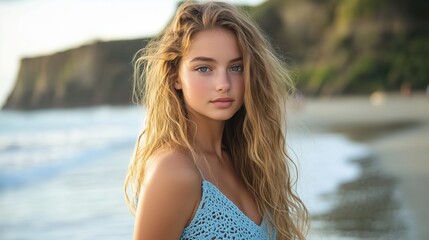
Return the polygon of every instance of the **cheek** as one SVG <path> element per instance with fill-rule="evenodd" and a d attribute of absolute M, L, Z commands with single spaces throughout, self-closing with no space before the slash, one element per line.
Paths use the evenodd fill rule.
<path fill-rule="evenodd" d="M 234 83 L 235 83 L 234 89 L 236 89 L 236 94 L 240 96 L 242 98 L 243 98 L 245 89 L 245 85 L 243 77 L 241 77 L 236 79 L 235 79 Z"/>
<path fill-rule="evenodd" d="M 188 82 L 188 85 L 189 91 L 193 91 L 192 92 L 204 94 L 203 92 L 210 88 L 209 87 L 207 83 L 207 81 L 197 79 L 192 81 L 192 80 Z"/>
<path fill-rule="evenodd" d="M 194 77 L 190 74 L 190 75 L 185 74 L 182 80 L 182 90 L 185 96 L 188 100 L 194 100 L 194 101 L 202 99 L 208 96 L 207 92 L 209 89 L 208 81 L 205 81 L 201 79 L 198 79 Z"/>

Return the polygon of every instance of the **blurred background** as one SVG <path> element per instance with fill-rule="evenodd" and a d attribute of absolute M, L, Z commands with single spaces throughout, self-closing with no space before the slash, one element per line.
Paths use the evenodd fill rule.
<path fill-rule="evenodd" d="M 429 239 L 429 209 L 427 205 L 429 197 L 429 57 L 428 4 L 423 0 L 399 1 L 395 0 L 228 0 L 249 12 L 265 33 L 288 66 L 297 86 L 297 90 L 288 105 L 288 151 L 299 167 L 297 190 L 312 214 L 312 224 L 309 239 Z M 134 54 L 165 27 L 180 3 L 175 0 L 55 0 L 0 0 L 0 130 L 0 239 L 131 239 L 134 219 L 125 206 L 123 184 L 135 142 L 144 125 L 145 110 L 131 103 L 132 69 L 131 61 Z"/>

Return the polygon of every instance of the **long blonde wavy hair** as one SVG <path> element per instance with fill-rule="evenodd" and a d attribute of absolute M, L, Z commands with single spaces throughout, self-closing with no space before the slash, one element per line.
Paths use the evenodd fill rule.
<path fill-rule="evenodd" d="M 245 85 L 244 104 L 232 118 L 226 121 L 221 144 L 226 147 L 240 176 L 255 198 L 259 211 L 277 230 L 278 239 L 304 239 L 308 226 L 308 213 L 303 203 L 293 190 L 294 183 L 291 176 L 291 169 L 297 169 L 287 154 L 284 134 L 285 118 L 284 104 L 288 92 L 293 86 L 288 73 L 255 23 L 244 13 L 230 4 L 218 2 L 196 3 L 188 1 L 181 5 L 172 21 L 161 35 L 149 42 L 147 46 L 136 54 L 134 61 L 135 72 L 134 81 L 134 96 L 138 103 L 146 107 L 147 112 L 145 129 L 137 141 L 135 152 L 125 183 L 126 201 L 133 214 L 136 208 L 136 202 L 144 176 L 147 159 L 157 150 L 163 148 L 177 148 L 184 149 L 191 153 L 195 160 L 197 151 L 194 147 L 192 139 L 195 127 L 188 117 L 183 98 L 180 93 L 174 88 L 182 58 L 190 47 L 192 38 L 196 33 L 215 27 L 220 27 L 231 31 L 236 35 L 243 61 L 243 74 Z"/>

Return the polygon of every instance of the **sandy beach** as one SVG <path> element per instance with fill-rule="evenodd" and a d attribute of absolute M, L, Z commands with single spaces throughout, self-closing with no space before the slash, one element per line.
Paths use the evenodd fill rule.
<path fill-rule="evenodd" d="M 338 201 L 336 207 L 329 213 L 313 217 L 315 221 L 320 220 L 328 224 L 323 231 L 333 233 L 341 239 L 429 239 L 429 229 L 426 225 L 429 221 L 429 208 L 427 207 L 429 199 L 429 136 L 429 97 L 423 94 L 417 94 L 407 97 L 394 94 L 385 95 L 381 94 L 370 97 L 359 96 L 311 99 L 291 104 L 289 110 L 289 127 L 302 129 L 310 133 L 325 132 L 338 132 L 347 135 L 350 139 L 364 144 L 368 146 L 372 154 L 364 159 L 360 159 L 353 162 L 361 168 L 361 176 L 354 181 L 341 184 L 333 195 Z"/>

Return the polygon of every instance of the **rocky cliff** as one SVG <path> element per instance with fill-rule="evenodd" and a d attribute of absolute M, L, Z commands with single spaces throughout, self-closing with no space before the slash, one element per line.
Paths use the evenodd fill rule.
<path fill-rule="evenodd" d="M 97 42 L 47 56 L 22 59 L 15 86 L 4 107 L 6 109 L 62 108 L 106 104 L 127 104 L 131 103 L 132 77 L 132 59 L 137 50 L 145 46 L 147 39 L 104 42 Z"/>

